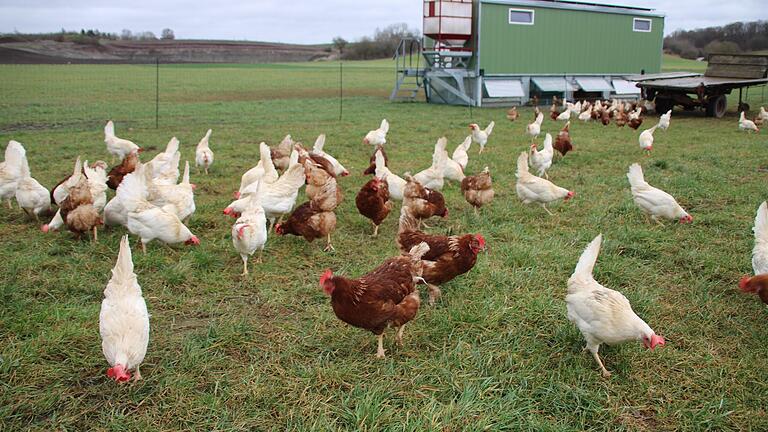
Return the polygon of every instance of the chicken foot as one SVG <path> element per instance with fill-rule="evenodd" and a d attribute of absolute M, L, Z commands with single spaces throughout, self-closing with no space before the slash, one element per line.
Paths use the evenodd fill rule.
<path fill-rule="evenodd" d="M 611 374 L 605 367 L 598 354 L 599 344 L 593 351 L 590 347 L 586 347 L 592 354 L 595 360 L 596 360 L 600 367 L 602 372 L 602 376 L 605 378 L 610 378 Z"/>
<path fill-rule="evenodd" d="M 324 249 L 325 252 L 334 251 L 335 251 L 335 249 L 332 244 L 331 241 L 331 236 L 330 232 L 327 236 L 327 241 L 326 246 Z"/>
<path fill-rule="evenodd" d="M 374 223 L 374 231 L 372 235 L 372 237 L 377 237 L 378 235 L 379 226 Z"/>
<path fill-rule="evenodd" d="M 541 204 L 543 208 L 550 216 L 554 216 L 554 215 L 548 208 L 547 210 L 546 204 Z"/>
<path fill-rule="evenodd" d="M 138 364 L 135 369 L 134 379 L 133 377 L 133 379 L 134 383 L 142 379 L 141 373 L 140 372 Z"/>
<path fill-rule="evenodd" d="M 441 291 L 439 287 L 435 285 L 427 283 L 429 297 L 428 302 L 430 306 L 434 306 L 434 305 L 436 301 L 441 295 Z"/>
<path fill-rule="evenodd" d="M 7 205 L 9 209 L 13 209 L 13 207 L 12 202 L 10 198 L 8 198 L 7 201 Z"/>
<path fill-rule="evenodd" d="M 376 356 L 376 358 L 382 359 L 385 358 L 385 351 L 383 347 L 383 337 L 384 337 L 383 333 L 377 336 L 378 340 L 378 346 Z"/>
<path fill-rule="evenodd" d="M 241 276 L 247 276 L 249 272 L 248 271 L 248 256 L 246 255 L 242 255 L 243 267 L 243 271 L 241 274 Z"/>

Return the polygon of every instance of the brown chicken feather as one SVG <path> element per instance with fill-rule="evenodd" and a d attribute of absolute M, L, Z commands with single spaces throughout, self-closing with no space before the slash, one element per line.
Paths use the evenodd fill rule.
<path fill-rule="evenodd" d="M 390 196 L 387 182 L 375 177 L 365 184 L 358 193 L 355 200 L 356 206 L 360 214 L 371 220 L 375 227 L 374 236 L 378 235 L 378 227 L 388 215 L 392 209 L 392 204 L 389 200 Z"/>
<path fill-rule="evenodd" d="M 476 175 L 468 176 L 463 179 L 461 183 L 461 190 L 467 202 L 476 208 L 482 207 L 482 206 L 491 202 L 494 196 L 494 191 L 492 187 L 492 180 L 487 166 L 483 172 Z"/>
<path fill-rule="evenodd" d="M 114 167 L 109 171 L 107 184 L 109 188 L 116 190 L 121 183 L 124 177 L 134 171 L 139 161 L 138 152 L 132 152 L 125 156 L 125 157 L 120 164 Z"/>

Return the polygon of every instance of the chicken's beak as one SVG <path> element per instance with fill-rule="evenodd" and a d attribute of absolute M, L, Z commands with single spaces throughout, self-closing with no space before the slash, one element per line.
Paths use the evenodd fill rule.
<path fill-rule="evenodd" d="M 345 171 L 340 175 L 343 177 L 349 176 L 350 175 L 349 171 Z"/>

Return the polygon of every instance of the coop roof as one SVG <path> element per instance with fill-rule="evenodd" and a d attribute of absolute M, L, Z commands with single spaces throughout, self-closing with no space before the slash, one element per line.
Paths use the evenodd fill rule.
<path fill-rule="evenodd" d="M 641 16 L 645 16 L 664 17 L 664 14 L 660 13 L 653 9 L 629 6 L 605 4 L 585 2 L 561 0 L 479 0 L 483 3 L 489 3 L 518 6 L 539 7 L 557 9 L 588 11 L 607 13 Z"/>
<path fill-rule="evenodd" d="M 636 87 L 635 82 L 621 79 L 613 79 L 612 82 L 616 94 L 622 95 L 627 94 L 640 94 L 641 92 L 640 88 Z"/>

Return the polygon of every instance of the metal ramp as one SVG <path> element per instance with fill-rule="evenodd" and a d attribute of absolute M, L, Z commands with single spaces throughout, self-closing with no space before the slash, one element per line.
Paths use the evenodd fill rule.
<path fill-rule="evenodd" d="M 422 52 L 420 40 L 411 38 L 403 38 L 400 42 L 394 54 L 393 58 L 396 62 L 396 77 L 395 86 L 390 96 L 390 101 L 415 101 L 420 91 L 424 85 L 425 70 L 421 67 L 421 58 Z"/>

